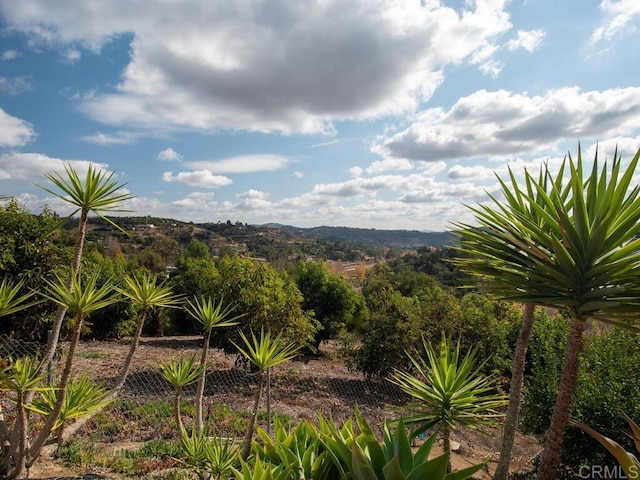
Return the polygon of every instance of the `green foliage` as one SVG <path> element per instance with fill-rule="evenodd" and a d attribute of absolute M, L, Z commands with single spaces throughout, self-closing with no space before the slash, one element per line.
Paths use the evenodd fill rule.
<path fill-rule="evenodd" d="M 321 419 L 322 440 L 340 473 L 340 478 L 350 478 L 358 480 L 417 480 L 421 479 L 440 480 L 468 479 L 485 465 L 481 464 L 451 473 L 447 473 L 448 453 L 429 460 L 429 455 L 435 439 L 434 434 L 414 453 L 404 427 L 403 420 L 399 421 L 393 435 L 388 426 L 384 424 L 382 444 L 378 441 L 369 426 L 356 409 L 356 421 L 360 434 L 356 433 L 353 427 L 352 420 L 348 420 L 342 428 L 338 429 L 333 422 L 327 422 Z"/>
<path fill-rule="evenodd" d="M 576 421 L 570 421 L 573 425 L 577 426 L 590 435 L 608 450 L 616 459 L 623 469 L 628 478 L 637 478 L 640 473 L 640 462 L 635 455 L 625 450 L 620 444 L 609 438 L 601 434 L 584 424 Z M 633 432 L 627 435 L 634 441 L 636 450 L 640 453 L 640 428 L 627 414 L 622 414 Z"/>
<path fill-rule="evenodd" d="M 460 343 L 453 348 L 449 341 L 443 336 L 437 350 L 423 338 L 423 348 L 427 358 L 423 359 L 422 352 L 415 351 L 414 355 L 408 355 L 415 370 L 415 374 L 397 370 L 393 373 L 391 381 L 400 387 L 418 402 L 399 409 L 410 416 L 404 419 L 413 430 L 412 436 L 416 436 L 436 427 L 443 433 L 445 453 L 450 451 L 449 432 L 458 426 L 473 428 L 489 425 L 496 425 L 499 417 L 498 409 L 506 404 L 506 396 L 495 392 L 496 377 L 482 375 L 477 360 L 477 349 L 469 350 L 464 357 L 460 357 Z"/>
<path fill-rule="evenodd" d="M 207 244 L 198 240 L 194 240 L 188 244 L 186 250 L 186 254 L 187 258 L 198 259 L 209 259 L 210 255 L 209 248 Z"/>
<path fill-rule="evenodd" d="M 297 286 L 304 298 L 302 305 L 303 310 L 313 313 L 315 318 L 321 326 L 315 336 L 314 343 L 316 348 L 325 340 L 336 338 L 341 331 L 349 325 L 359 324 L 365 314 L 365 306 L 362 298 L 342 276 L 332 274 L 324 262 L 298 261 L 294 275 Z"/>
<path fill-rule="evenodd" d="M 628 450 L 634 446 L 630 438 L 618 434 L 627 427 L 620 413 L 621 409 L 633 417 L 640 417 L 640 385 L 631 379 L 640 361 L 640 345 L 636 334 L 620 329 L 599 331 L 596 327 L 595 334 L 586 339 L 582 356 L 577 385 L 570 413 L 572 418 L 592 428 L 607 437 L 616 438 L 622 446 Z M 565 340 L 566 324 L 552 328 L 553 324 L 544 325 L 536 319 L 530 352 L 531 356 L 531 369 L 523 407 L 523 426 L 526 431 L 541 434 L 548 428 L 560 374 L 563 356 L 563 344 Z M 593 438 L 576 428 L 569 428 L 565 433 L 563 448 L 563 459 L 568 465 L 577 466 L 584 464 L 605 464 L 613 461 L 596 442 Z"/>
<path fill-rule="evenodd" d="M 411 365 L 404 352 L 420 346 L 422 335 L 430 342 L 438 342 L 442 333 L 451 338 L 460 338 L 461 346 L 466 349 L 477 348 L 479 359 L 486 362 L 482 368 L 485 373 L 505 373 L 509 366 L 513 348 L 513 333 L 521 323 L 521 313 L 518 308 L 508 303 L 496 301 L 471 293 L 460 299 L 450 291 L 442 288 L 432 279 L 424 283 L 424 287 L 411 296 L 404 296 L 395 288 L 389 266 L 381 265 L 368 273 L 362 290 L 370 316 L 360 329 L 362 337 L 360 345 L 352 347 L 346 351 L 350 364 L 357 370 L 369 375 L 386 376 L 393 368 L 406 369 Z"/>
<path fill-rule="evenodd" d="M 198 433 L 194 428 L 189 434 L 184 428 L 181 433 L 180 444 L 181 454 L 186 464 L 195 471 L 203 478 L 225 479 L 229 477 L 232 467 L 237 463 L 239 455 L 239 449 L 234 443 L 233 439 L 225 439 L 215 436 L 210 436 L 206 430 L 202 430 Z"/>
<path fill-rule="evenodd" d="M 331 480 L 339 477 L 339 473 L 327 451 L 320 437 L 320 433 L 311 422 L 304 420 L 290 430 L 281 421 L 276 421 L 274 427 L 274 439 L 261 428 L 258 428 L 259 440 L 253 442 L 252 450 L 256 458 L 274 465 L 283 465 L 286 469 L 291 471 L 291 478 L 295 480 Z"/>
<path fill-rule="evenodd" d="M 236 306 L 234 313 L 242 316 L 239 329 L 246 334 L 251 330 L 257 331 L 263 328 L 280 333 L 290 342 L 303 346 L 311 343 L 317 329 L 317 323 L 302 311 L 302 296 L 293 281 L 286 275 L 265 264 L 256 262 L 250 259 L 233 256 L 225 256 L 216 263 L 211 260 L 189 258 L 179 264 L 177 274 L 171 279 L 175 292 L 189 297 L 202 296 L 216 298 L 223 297 L 228 303 Z M 229 352 L 233 351 L 232 341 L 240 342 L 239 334 L 234 330 L 223 330 L 222 334 L 213 339 L 213 343 Z M 198 325 L 186 315 L 177 313 L 173 320 L 183 333 L 199 331 Z"/>
<path fill-rule="evenodd" d="M 113 399 L 106 399 L 107 391 L 103 386 L 94 384 L 86 374 L 69 380 L 67 387 L 62 410 L 52 429 L 57 429 L 68 421 L 82 417 L 100 409 L 111 402 Z M 42 390 L 31 404 L 26 407 L 29 410 L 45 416 L 50 415 L 53 411 L 60 391 L 55 386 L 51 389 Z"/>

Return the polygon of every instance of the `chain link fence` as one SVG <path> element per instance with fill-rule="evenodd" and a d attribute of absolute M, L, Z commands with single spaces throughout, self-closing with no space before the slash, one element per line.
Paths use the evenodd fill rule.
<path fill-rule="evenodd" d="M 261 408 L 297 420 L 305 419 L 316 421 L 320 414 L 340 422 L 352 415 L 356 405 L 372 425 L 380 426 L 386 419 L 398 417 L 392 406 L 405 404 L 409 399 L 398 387 L 383 379 L 368 379 L 347 369 L 339 353 L 339 345 L 329 343 L 322 345 L 320 357 L 303 357 L 277 367 L 270 372 L 268 386 Z M 128 401 L 148 403 L 161 399 L 172 400 L 175 393 L 172 386 L 165 381 L 160 373 L 160 364 L 181 356 L 200 355 L 203 339 L 198 337 L 164 337 L 160 338 L 142 338 L 133 360 L 130 372 L 120 396 Z M 234 411 L 248 411 L 252 408 L 257 386 L 258 377 L 240 357 L 213 349 L 208 355 L 205 400 L 208 410 L 222 404 Z M 98 342 L 86 341 L 79 345 L 74 363 L 75 373 L 86 374 L 108 388 L 114 384 L 120 372 L 129 348 L 129 343 L 122 341 Z M 14 340 L 9 337 L 0 335 L 0 356 L 38 355 L 44 349 L 44 345 Z M 53 368 L 54 372 L 60 369 L 66 358 L 67 345 L 62 341 Z M 190 385 L 182 391 L 183 398 L 190 399 L 195 397 L 196 385 Z"/>

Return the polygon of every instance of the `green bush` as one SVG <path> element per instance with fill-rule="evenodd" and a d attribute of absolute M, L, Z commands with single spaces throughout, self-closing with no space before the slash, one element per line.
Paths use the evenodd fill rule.
<path fill-rule="evenodd" d="M 603 435 L 614 438 L 628 450 L 634 448 L 631 439 L 621 436 L 620 432 L 628 429 L 624 419 L 620 412 L 624 411 L 632 418 L 640 418 L 640 384 L 637 380 L 637 367 L 640 362 L 640 339 L 637 334 L 619 329 L 603 328 L 596 324 L 591 333 L 585 340 L 576 390 L 570 412 L 571 418 L 588 425 Z M 566 323 L 550 320 L 549 323 L 541 322 L 536 324 L 530 350 L 532 367 L 523 407 L 523 426 L 525 431 L 542 434 L 548 427 L 562 364 L 566 327 Z M 576 427 L 569 427 L 565 433 L 562 459 L 568 465 L 574 467 L 585 464 L 615 465 L 613 459 L 597 441 Z"/>

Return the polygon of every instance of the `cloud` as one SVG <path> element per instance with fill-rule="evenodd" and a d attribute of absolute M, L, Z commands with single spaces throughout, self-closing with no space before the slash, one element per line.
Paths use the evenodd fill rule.
<path fill-rule="evenodd" d="M 0 178 L 5 179 L 43 182 L 44 173 L 60 172 L 59 173 L 65 174 L 64 164 L 68 164 L 76 171 L 81 178 L 86 174 L 89 164 L 95 168 L 104 170 L 108 169 L 108 165 L 103 163 L 96 163 L 84 160 L 64 160 L 37 153 L 15 153 L 4 154 L 0 156 Z"/>
<path fill-rule="evenodd" d="M 293 174 L 295 178 L 300 179 L 304 177 L 306 175 L 302 172 L 300 171 L 295 171 Z"/>
<path fill-rule="evenodd" d="M 33 85 L 32 80 L 28 77 L 23 76 L 13 77 L 0 77 L 0 91 L 3 91 L 10 95 L 17 95 L 29 91 L 33 89 Z"/>
<path fill-rule="evenodd" d="M 372 147 L 374 151 L 385 157 L 428 161 L 540 152 L 555 148 L 560 141 L 568 139 L 582 140 L 599 139 L 628 134 L 638 129 L 637 119 L 640 114 L 640 88 L 634 87 L 584 92 L 575 86 L 551 90 L 542 96 L 530 96 L 525 93 L 517 94 L 502 90 L 490 92 L 481 90 L 460 99 L 447 111 L 439 108 L 427 109 L 420 114 L 417 121 L 403 131 L 384 139 Z"/>
<path fill-rule="evenodd" d="M 159 161 L 171 161 L 180 162 L 183 160 L 183 156 L 175 151 L 170 147 L 163 150 L 158 154 L 157 159 Z"/>
<path fill-rule="evenodd" d="M 246 155 L 234 157 L 213 161 L 200 161 L 184 162 L 188 167 L 196 169 L 205 169 L 217 173 L 248 173 L 266 171 L 274 171 L 279 170 L 287 166 L 291 162 L 288 158 L 280 155 L 270 154 L 255 154 L 253 155 Z"/>
<path fill-rule="evenodd" d="M 363 169 L 359 166 L 354 166 L 349 169 L 349 173 L 352 178 L 356 178 L 361 176 L 363 173 Z"/>
<path fill-rule="evenodd" d="M 459 165 L 455 165 L 449 169 L 448 174 L 448 178 L 455 180 L 464 179 L 483 179 L 488 177 L 492 175 L 492 171 L 486 167 L 480 166 L 475 166 L 467 167 Z"/>
<path fill-rule="evenodd" d="M 166 182 L 176 182 L 185 184 L 193 187 L 216 188 L 229 185 L 233 183 L 228 177 L 215 175 L 210 171 L 206 170 L 202 170 L 198 171 L 189 171 L 180 172 L 175 175 L 170 171 L 163 173 L 162 180 Z"/>
<path fill-rule="evenodd" d="M 377 174 L 392 170 L 398 171 L 399 170 L 409 170 L 413 169 L 413 165 L 410 161 L 403 159 L 391 158 L 373 162 L 366 170 L 368 174 Z"/>
<path fill-rule="evenodd" d="M 31 124 L 7 113 L 0 107 L 0 147 L 19 147 L 23 146 L 35 138 L 36 134 Z"/>
<path fill-rule="evenodd" d="M 542 30 L 531 30 L 530 31 L 518 30 L 516 39 L 512 39 L 507 44 L 508 50 L 513 51 L 521 48 L 531 53 L 538 49 L 546 33 Z"/>
<path fill-rule="evenodd" d="M 20 57 L 22 55 L 16 50 L 5 50 L 0 56 L 0 60 L 5 61 L 14 60 Z"/>
<path fill-rule="evenodd" d="M 635 31 L 637 27 L 637 21 L 640 16 L 640 2 L 633 0 L 620 0 L 616 1 L 610 0 L 601 0 L 600 7 L 605 15 L 605 19 L 602 25 L 595 29 L 591 37 L 591 43 L 594 44 L 605 41 L 611 41 L 616 37 L 624 34 L 629 31 Z"/>
<path fill-rule="evenodd" d="M 3 6 L 3 17 L 9 28 L 26 34 L 35 44 L 66 52 L 85 47 L 98 52 L 107 41 L 131 34 L 130 59 L 116 88 L 81 100 L 80 109 L 92 118 L 106 124 L 151 129 L 245 130 L 263 132 L 334 134 L 336 121 L 369 119 L 412 112 L 428 99 L 442 81 L 445 67 L 469 60 L 475 52 L 512 28 L 505 6 L 508 0 L 465 2 L 458 10 L 435 2 L 373 0 L 369 2 L 356 2 L 303 0 L 296 2 L 204 2 L 193 0 L 164 4 L 160 10 L 152 0 L 89 3 L 76 0 L 72 6 L 55 2 L 10 2 Z"/>
<path fill-rule="evenodd" d="M 101 145 L 119 145 L 132 144 L 137 141 L 138 136 L 128 132 L 118 132 L 114 135 L 110 135 L 99 131 L 98 131 L 91 135 L 81 136 L 80 139 L 85 142 Z"/>

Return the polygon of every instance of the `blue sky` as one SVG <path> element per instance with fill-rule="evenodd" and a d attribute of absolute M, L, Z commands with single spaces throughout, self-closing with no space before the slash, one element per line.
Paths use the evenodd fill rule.
<path fill-rule="evenodd" d="M 579 141 L 590 158 L 598 144 L 602 155 L 610 158 L 616 145 L 628 160 L 640 146 L 640 0 L 454 0 L 450 1 L 374 0 L 208 0 L 111 0 L 0 0 L 0 195 L 10 195 L 35 213 L 47 204 L 63 215 L 67 207 L 33 184 L 43 182 L 43 172 L 60 171 L 66 161 L 82 173 L 90 163 L 115 172 L 135 198 L 127 207 L 135 213 L 197 222 L 238 221 L 254 224 L 273 222 L 302 226 L 330 225 L 385 229 L 445 230 L 455 221 L 470 221 L 468 207 L 497 191 L 495 173 L 504 178 L 509 165 L 519 174 L 546 161 L 553 169 L 568 151 L 575 152 Z"/>

